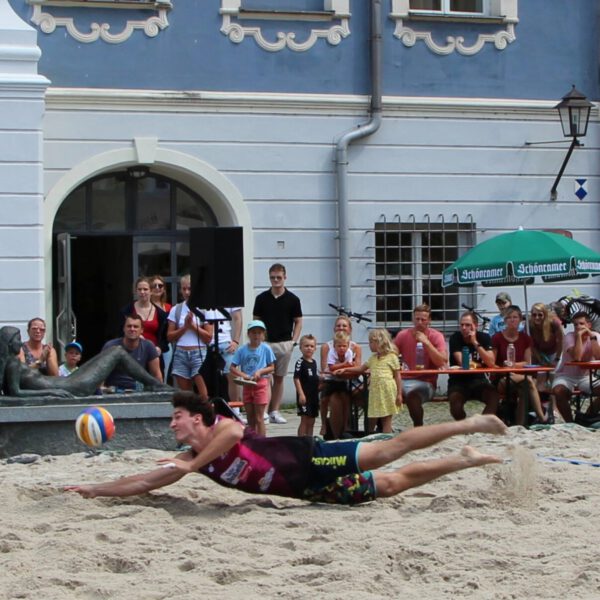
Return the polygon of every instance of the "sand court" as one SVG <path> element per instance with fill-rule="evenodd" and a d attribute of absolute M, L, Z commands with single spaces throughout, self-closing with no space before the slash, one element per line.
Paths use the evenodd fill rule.
<path fill-rule="evenodd" d="M 600 596 L 600 584 L 597 521 L 600 481 L 598 434 L 576 426 L 561 425 L 539 432 L 512 427 L 504 438 L 480 434 L 452 438 L 435 447 L 405 456 L 395 467 L 420 458 L 436 458 L 459 451 L 467 442 L 482 452 L 500 454 L 506 463 L 455 473 L 401 495 L 355 508 L 308 504 L 301 501 L 265 496 L 252 496 L 218 486 L 204 477 L 191 475 L 172 486 L 140 497 L 83 499 L 76 494 L 61 492 L 62 485 L 96 482 L 153 468 L 162 451 L 148 450 L 42 457 L 30 464 L 0 462 L 0 565 L 3 576 L 1 598 L 176 598 L 382 598 L 591 598 Z"/>

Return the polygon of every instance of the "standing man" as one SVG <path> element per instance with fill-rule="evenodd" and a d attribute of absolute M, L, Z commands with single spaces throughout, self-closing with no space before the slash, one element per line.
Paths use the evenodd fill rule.
<path fill-rule="evenodd" d="M 450 374 L 448 381 L 448 398 L 451 414 L 455 420 L 461 420 L 466 418 L 464 407 L 465 402 L 470 399 L 479 400 L 485 404 L 483 414 L 496 414 L 499 396 L 497 390 L 490 382 L 485 374 L 474 370 L 471 374 Z M 485 366 L 492 368 L 495 364 L 494 355 L 490 336 L 486 333 L 478 331 L 478 317 L 472 312 L 462 313 L 460 320 L 460 330 L 451 336 L 449 342 L 450 359 L 451 365 L 462 366 L 462 351 L 464 347 L 468 348 L 470 362 L 481 363 Z"/>
<path fill-rule="evenodd" d="M 302 331 L 302 313 L 300 299 L 285 287 L 286 271 L 284 265 L 277 263 L 270 266 L 269 273 L 271 288 L 261 293 L 256 297 L 253 312 L 253 318 L 261 320 L 265 323 L 267 330 L 268 342 L 274 352 L 276 360 L 269 410 L 269 422 L 283 425 L 287 422 L 280 413 L 280 409 L 284 386 L 284 377 L 286 376 L 293 349 L 297 344 Z"/>
<path fill-rule="evenodd" d="M 584 393 L 596 396 L 600 395 L 600 383 L 597 379 L 593 383 L 593 390 L 590 389 L 589 372 L 576 366 L 568 366 L 564 363 L 575 361 L 587 362 L 600 359 L 600 347 L 599 338 L 600 334 L 592 330 L 592 324 L 589 315 L 584 312 L 577 312 L 571 319 L 575 331 L 566 334 L 563 340 L 563 348 L 560 360 L 555 372 L 552 392 L 555 396 L 558 409 L 565 422 L 572 422 L 573 418 L 570 403 L 573 390 L 576 386 Z"/>
<path fill-rule="evenodd" d="M 123 337 L 114 339 L 105 343 L 103 350 L 115 346 L 121 346 L 151 375 L 160 382 L 163 383 L 162 373 L 160 369 L 159 357 L 156 348 L 153 343 L 148 340 L 142 338 L 143 329 L 142 318 L 138 315 L 128 315 L 125 320 Z M 136 382 L 131 376 L 117 368 L 111 372 L 105 381 L 105 386 L 112 386 L 120 390 L 136 390 Z"/>
<path fill-rule="evenodd" d="M 422 343 L 424 350 L 424 369 L 438 369 L 447 363 L 448 359 L 445 340 L 442 333 L 429 327 L 431 320 L 431 308 L 426 304 L 421 304 L 413 309 L 413 327 L 399 332 L 394 341 L 404 362 L 408 365 L 410 370 L 416 370 L 416 353 L 417 343 Z M 432 400 L 437 383 L 437 375 L 415 376 L 411 379 L 402 378 L 402 388 L 404 401 L 407 406 L 415 427 L 423 425 L 423 403 Z"/>

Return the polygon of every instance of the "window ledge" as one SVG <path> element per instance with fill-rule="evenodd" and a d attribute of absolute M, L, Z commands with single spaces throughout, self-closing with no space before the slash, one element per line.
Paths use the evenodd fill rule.
<path fill-rule="evenodd" d="M 290 21 L 332 21 L 335 17 L 335 11 L 292 11 L 270 10 L 252 10 L 240 9 L 238 15 L 239 19 L 267 20 Z"/>
<path fill-rule="evenodd" d="M 167 11 L 173 6 L 169 0 L 153 0 L 149 2 L 112 2 L 105 0 L 70 0 L 66 1 L 54 0 L 27 0 L 29 4 L 33 5 L 33 12 L 30 20 L 45 34 L 53 34 L 58 27 L 64 27 L 68 35 L 82 43 L 91 43 L 100 39 L 107 43 L 116 44 L 121 43 L 129 39 L 136 30 L 141 30 L 149 37 L 155 37 L 169 25 L 167 18 Z M 146 19 L 132 20 L 127 20 L 121 31 L 117 33 L 111 33 L 112 23 L 105 23 L 90 22 L 88 33 L 80 30 L 76 25 L 72 17 L 59 16 L 44 11 L 44 7 L 79 7 L 96 8 L 103 7 L 123 9 L 137 9 L 152 10 L 155 14 Z"/>
<path fill-rule="evenodd" d="M 337 45 L 345 38 L 350 35 L 349 22 L 350 17 L 349 0 L 323 0 L 323 11 L 291 11 L 269 10 L 245 10 L 242 6 L 242 0 L 221 0 L 221 8 L 222 22 L 221 31 L 233 43 L 242 43 L 246 37 L 251 37 L 264 50 L 271 52 L 277 52 L 286 48 L 296 52 L 303 52 L 313 47 L 319 39 L 324 39 L 331 45 Z M 331 25 L 312 29 L 304 41 L 298 42 L 294 31 L 277 31 L 275 41 L 267 40 L 263 34 L 261 27 L 240 24 L 243 20 L 266 21 L 326 22 Z"/>
<path fill-rule="evenodd" d="M 29 4 L 62 7 L 108 8 L 146 10 L 156 10 L 161 8 L 172 9 L 172 2 L 168 0 L 78 0 L 28 0 Z"/>
<path fill-rule="evenodd" d="M 408 17 L 404 17 L 405 20 L 410 21 L 437 22 L 454 22 L 471 23 L 494 24 L 503 24 L 507 22 L 505 18 L 497 16 L 471 15 L 442 14 L 416 13 L 410 12 Z"/>
<path fill-rule="evenodd" d="M 419 41 L 423 41 L 432 52 L 439 55 L 446 55 L 456 52 L 462 55 L 468 56 L 476 54 L 482 50 L 487 43 L 492 43 L 497 50 L 503 50 L 511 43 L 516 40 L 515 26 L 518 22 L 518 0 L 497 0 L 495 13 L 491 15 L 449 14 L 433 14 L 428 12 L 410 11 L 409 0 L 392 0 L 392 11 L 389 16 L 395 23 L 394 36 L 402 42 L 406 47 L 412 47 Z M 469 45 L 465 45 L 465 36 L 459 35 L 446 37 L 445 44 L 439 44 L 434 40 L 432 31 L 415 29 L 410 25 L 420 23 L 425 27 L 428 22 L 444 22 L 463 23 L 468 29 L 469 34 L 476 33 L 475 27 L 479 24 L 483 25 L 498 24 L 501 28 L 494 33 L 479 33 L 475 41 Z"/>

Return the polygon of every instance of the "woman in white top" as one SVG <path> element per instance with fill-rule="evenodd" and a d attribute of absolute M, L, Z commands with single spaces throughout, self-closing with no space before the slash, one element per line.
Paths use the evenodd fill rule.
<path fill-rule="evenodd" d="M 208 395 L 207 389 L 199 370 L 207 354 L 208 347 L 213 337 L 213 325 L 202 321 L 188 309 L 187 302 L 191 294 L 191 280 L 189 274 L 180 278 L 180 287 L 183 301 L 172 307 L 168 317 L 167 339 L 175 346 L 172 362 L 172 373 L 176 387 L 182 390 L 191 391 L 195 383 L 201 397 L 207 399 Z"/>

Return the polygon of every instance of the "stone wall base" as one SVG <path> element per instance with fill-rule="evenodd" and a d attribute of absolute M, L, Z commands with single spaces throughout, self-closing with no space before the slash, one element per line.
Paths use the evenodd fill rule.
<path fill-rule="evenodd" d="M 26 453 L 59 455 L 85 451 L 87 447 L 76 437 L 75 422 L 80 413 L 89 406 L 96 405 L 105 407 L 114 418 L 116 430 L 113 438 L 101 447 L 106 450 L 122 450 L 142 448 L 152 448 L 173 451 L 178 447 L 169 426 L 172 411 L 171 394 L 141 394 L 79 398 L 75 400 L 37 399 L 34 404 L 30 399 L 22 401 L 28 405 L 14 405 L 15 399 L 0 398 L 0 459 Z"/>

